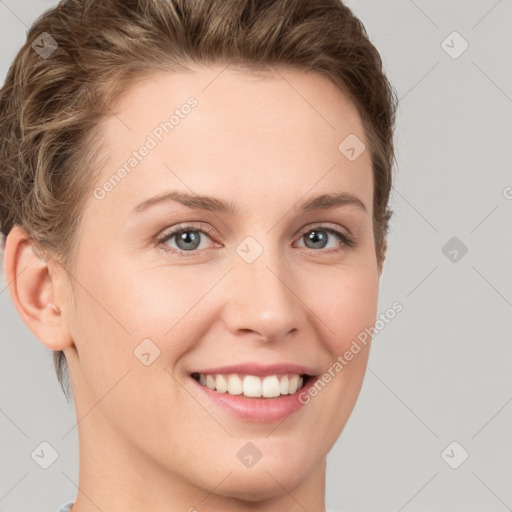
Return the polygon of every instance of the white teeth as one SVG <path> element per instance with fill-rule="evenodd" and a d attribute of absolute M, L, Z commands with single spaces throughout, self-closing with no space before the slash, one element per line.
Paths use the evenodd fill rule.
<path fill-rule="evenodd" d="M 296 392 L 298 387 L 299 375 L 295 374 L 294 374 L 290 377 L 289 382 L 289 386 L 288 393 L 291 394 L 295 393 Z"/>
<path fill-rule="evenodd" d="M 259 377 L 247 375 L 243 380 L 243 394 L 248 397 L 261 397 L 261 381 Z"/>
<path fill-rule="evenodd" d="M 280 384 L 277 376 L 268 376 L 263 380 L 262 387 L 262 397 L 274 397 L 280 395 Z"/>
<path fill-rule="evenodd" d="M 225 393 L 228 389 L 228 386 L 227 381 L 223 375 L 217 375 L 215 381 L 216 390 L 221 393 Z"/>
<path fill-rule="evenodd" d="M 220 393 L 227 393 L 233 395 L 243 395 L 249 397 L 260 397 L 271 398 L 283 395 L 293 394 L 303 387 L 304 379 L 298 374 L 271 375 L 265 377 L 261 377 L 250 375 L 241 376 L 237 374 L 221 375 L 223 374 L 200 374 L 198 379 L 200 384 Z"/>
<path fill-rule="evenodd" d="M 206 376 L 206 383 L 207 387 L 213 390 L 215 390 L 215 377 L 209 374 L 207 375 Z"/>
<path fill-rule="evenodd" d="M 234 374 L 230 374 L 228 378 L 228 386 L 227 390 L 229 394 L 233 395 L 237 395 L 242 394 L 243 389 L 242 386 L 242 382 L 238 375 Z"/>
<path fill-rule="evenodd" d="M 282 394 L 284 395 L 289 393 L 289 380 L 287 375 L 285 375 L 281 378 L 280 385 L 280 394 Z"/>

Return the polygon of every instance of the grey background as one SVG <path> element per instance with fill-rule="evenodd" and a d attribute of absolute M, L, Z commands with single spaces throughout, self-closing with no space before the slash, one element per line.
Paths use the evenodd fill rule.
<path fill-rule="evenodd" d="M 395 210 L 379 300 L 379 312 L 386 311 L 394 301 L 401 301 L 404 309 L 374 338 L 365 381 L 352 416 L 328 458 L 327 508 L 342 511 L 512 511 L 512 360 L 511 356 L 512 308 L 512 256 L 511 201 L 503 192 L 512 185 L 512 59 L 512 0 L 392 0 L 352 0 L 347 2 L 365 25 L 384 62 L 386 71 L 400 98 L 396 135 L 398 167 L 390 206 Z M 0 334 L 2 354 L 0 361 L 0 511 L 56 510 L 63 503 L 76 497 L 78 478 L 78 442 L 73 405 L 68 405 L 54 375 L 50 351 L 44 348 L 23 323 L 12 305 L 3 274 L 0 283 Z M 27 27 L 54 2 L 38 0 L 0 0 L 0 71 L 2 84 L 8 67 L 25 38 Z M 56 462 L 44 471 L 29 456 L 42 441 L 48 441 L 60 454 Z M 440 44 L 455 30 L 470 44 L 467 50 L 454 60 Z M 469 251 L 454 263 L 441 250 L 455 236 Z M 463 448 L 470 456 L 457 470 L 447 465 L 457 463 Z M 443 458 L 440 453 L 455 440 L 460 446 Z M 453 52 L 460 48 L 460 40 L 447 40 Z"/>

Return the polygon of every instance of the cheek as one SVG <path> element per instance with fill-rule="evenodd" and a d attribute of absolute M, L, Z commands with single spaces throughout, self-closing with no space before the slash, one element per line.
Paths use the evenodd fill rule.
<path fill-rule="evenodd" d="M 308 306 L 314 311 L 321 325 L 325 343 L 333 358 L 345 352 L 358 335 L 374 324 L 376 318 L 379 286 L 378 275 L 375 269 L 370 265 L 355 267 L 351 266 L 332 268 L 327 272 L 320 274 L 320 270 L 316 272 L 316 278 L 312 276 L 303 287 L 302 296 L 306 297 Z"/>
<path fill-rule="evenodd" d="M 316 286 L 310 286 L 315 280 L 307 280 L 309 284 L 303 293 L 308 298 L 307 303 L 317 316 L 316 324 L 322 331 L 322 344 L 327 356 L 324 362 L 323 383 L 318 383 L 318 400 L 312 396 L 313 407 L 319 407 L 317 418 L 322 417 L 319 421 L 322 428 L 332 436 L 332 443 L 342 429 L 351 413 L 360 391 L 366 370 L 371 340 L 368 329 L 376 322 L 379 282 L 377 272 L 371 262 L 366 265 L 331 268 L 323 275 L 317 274 Z"/>
<path fill-rule="evenodd" d="M 210 319 L 214 306 L 208 293 L 225 271 L 200 273 L 192 266 L 177 268 L 172 271 L 156 268 L 136 268 L 128 262 L 124 265 L 121 259 L 110 262 L 106 259 L 101 265 L 91 265 L 83 268 L 79 280 L 83 285 L 77 288 L 77 314 L 73 329 L 83 372 L 90 373 L 86 377 L 101 389 L 111 386 L 113 375 L 121 376 L 129 368 L 146 371 L 144 379 L 157 379 L 163 370 L 172 368 L 177 360 L 190 349 L 209 327 L 206 318 Z M 145 354 L 149 349 L 152 364 L 146 368 L 135 356 L 143 346 Z"/>
<path fill-rule="evenodd" d="M 158 333 L 160 338 L 183 318 L 208 290 L 213 283 L 211 279 L 199 279 L 199 272 L 193 270 L 193 266 L 170 269 L 166 269 L 164 263 L 159 266 L 146 267 L 118 258 L 114 261 L 106 260 L 100 265 L 91 266 L 83 272 L 81 277 L 89 294 L 82 294 L 82 299 L 94 310 L 98 320 L 102 320 L 103 326 L 114 322 L 123 332 L 129 332 L 133 338 Z"/>
<path fill-rule="evenodd" d="M 316 324 L 322 328 L 322 345 L 326 351 L 321 382 L 317 383 L 318 392 L 310 396 L 311 403 L 306 407 L 313 407 L 315 422 L 314 428 L 325 433 L 321 445 L 327 450 L 335 443 L 351 415 L 361 389 L 367 365 L 371 340 L 367 330 L 375 323 L 378 297 L 378 278 L 370 267 L 356 271 L 352 268 L 341 269 L 329 279 L 325 279 L 323 287 L 317 287 L 309 293 L 308 305 L 313 309 L 320 319 Z"/>

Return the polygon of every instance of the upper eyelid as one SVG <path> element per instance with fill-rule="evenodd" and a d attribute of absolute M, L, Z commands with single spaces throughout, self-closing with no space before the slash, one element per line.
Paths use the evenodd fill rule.
<path fill-rule="evenodd" d="M 199 231 L 204 232 L 209 235 L 214 236 L 212 233 L 214 230 L 208 227 L 204 224 L 198 225 L 200 226 L 195 226 L 190 224 L 185 223 L 180 225 L 179 223 L 177 227 L 168 228 L 168 230 L 163 230 L 159 236 L 158 234 L 158 238 L 162 239 L 163 238 L 165 239 L 174 236 L 181 231 Z"/>

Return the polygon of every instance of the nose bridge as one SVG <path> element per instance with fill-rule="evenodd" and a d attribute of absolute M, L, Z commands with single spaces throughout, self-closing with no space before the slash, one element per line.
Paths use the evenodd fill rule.
<path fill-rule="evenodd" d="M 234 258 L 234 268 L 231 274 L 232 292 L 229 296 L 230 323 L 229 328 L 233 330 L 251 330 L 263 335 L 268 341 L 284 336 L 291 330 L 299 326 L 298 322 L 301 317 L 301 302 L 293 292 L 293 275 L 289 270 L 286 260 L 279 247 L 261 243 L 251 237 L 247 237 L 236 249 L 236 254 Z"/>

